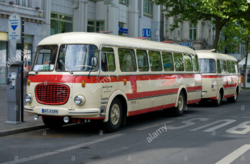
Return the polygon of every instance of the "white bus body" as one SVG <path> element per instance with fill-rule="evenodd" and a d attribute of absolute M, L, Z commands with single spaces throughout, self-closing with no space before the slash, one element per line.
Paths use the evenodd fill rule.
<path fill-rule="evenodd" d="M 187 104 L 195 103 L 201 100 L 201 77 L 199 70 L 198 57 L 192 49 L 182 46 L 161 43 L 111 35 L 80 32 L 78 33 L 74 32 L 55 35 L 45 38 L 39 43 L 34 64 L 28 76 L 28 80 L 25 111 L 32 115 L 38 116 L 42 116 L 45 125 L 51 128 L 57 128 L 61 126 L 63 122 L 80 122 L 88 120 L 101 120 L 108 131 L 115 131 L 119 129 L 120 125 L 126 121 L 126 117 L 140 114 L 169 108 L 176 116 L 181 116 Z M 96 56 L 98 63 L 96 67 L 92 68 L 95 62 Z"/>
<path fill-rule="evenodd" d="M 199 59 L 200 69 L 202 76 L 202 100 L 207 100 L 209 99 L 214 100 L 215 105 L 218 106 L 220 105 L 223 98 L 228 98 L 226 99 L 230 102 L 236 102 L 241 89 L 241 79 L 238 68 L 238 63 L 236 58 L 235 57 L 224 54 L 218 53 L 214 53 L 213 50 L 203 50 L 199 51 L 196 51 L 197 54 Z"/>

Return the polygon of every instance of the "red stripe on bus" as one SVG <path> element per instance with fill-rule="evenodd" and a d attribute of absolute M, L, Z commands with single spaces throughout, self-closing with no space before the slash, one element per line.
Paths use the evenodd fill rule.
<path fill-rule="evenodd" d="M 132 93 L 126 94 L 127 98 L 129 99 L 133 99 L 147 97 L 155 96 L 159 95 L 170 94 L 176 93 L 178 92 L 178 88 L 174 88 L 176 89 L 170 89 L 160 90 L 152 91 L 142 92 Z"/>
<path fill-rule="evenodd" d="M 59 83 L 80 83 L 84 80 L 87 83 L 99 83 L 103 82 L 104 83 L 113 82 L 117 82 L 117 77 L 115 76 L 91 76 L 88 78 L 86 74 L 86 76 L 68 75 L 35 75 L 33 76 L 28 76 L 28 79 L 32 81 L 30 82 L 40 83 L 38 82 Z M 199 80 L 201 80 L 201 75 L 197 74 L 174 74 L 169 74 L 167 75 L 143 75 L 119 76 L 118 81 L 122 81 L 125 79 L 128 81 L 141 80 L 139 81 L 146 80 L 157 80 L 172 79 L 191 78 L 196 78 Z"/>
<path fill-rule="evenodd" d="M 201 101 L 201 99 L 196 99 L 194 100 L 190 100 L 189 99 L 188 104 L 191 104 Z"/>
<path fill-rule="evenodd" d="M 234 76 L 232 77 L 237 76 L 239 75 L 230 75 L 232 76 L 226 75 L 202 75 L 202 78 L 218 78 L 227 77 L 231 77 Z"/>
<path fill-rule="evenodd" d="M 229 95 L 224 95 L 224 99 L 225 98 L 233 97 L 234 95 L 235 94 L 231 94 Z M 209 99 L 217 100 L 217 97 L 209 97 Z"/>
<path fill-rule="evenodd" d="M 134 111 L 129 112 L 129 116 L 137 115 L 141 114 L 155 111 L 164 109 L 174 107 L 175 105 L 175 103 L 171 103 L 173 104 L 168 104 L 155 107 L 147 108 Z"/>

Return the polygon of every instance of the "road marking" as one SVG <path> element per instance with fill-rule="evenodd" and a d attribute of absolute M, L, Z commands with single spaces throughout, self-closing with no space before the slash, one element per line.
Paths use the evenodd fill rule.
<path fill-rule="evenodd" d="M 197 115 L 188 115 L 190 116 L 186 116 L 175 118 L 178 119 L 185 119 L 195 117 Z"/>
<path fill-rule="evenodd" d="M 166 121 L 168 122 L 163 122 L 156 124 L 151 125 L 140 128 L 136 129 L 137 130 L 139 131 L 152 128 L 155 127 L 156 127 L 166 124 L 174 122 L 175 121 Z"/>
<path fill-rule="evenodd" d="M 198 127 L 194 129 L 189 130 L 192 131 L 196 131 L 210 126 L 216 124 L 220 122 L 226 121 L 227 122 L 220 125 L 213 127 L 204 131 L 205 132 L 211 132 L 215 131 L 215 130 L 225 126 L 232 123 L 236 121 L 237 120 L 224 119 L 226 120 L 219 120 L 205 125 Z"/>
<path fill-rule="evenodd" d="M 171 126 L 167 126 L 167 128 L 172 130 L 185 128 L 196 124 L 197 123 L 191 122 L 195 120 L 202 121 L 207 121 L 210 119 L 206 118 L 194 118 L 186 121 L 182 121 L 183 124 L 186 124 L 178 127 Z"/>
<path fill-rule="evenodd" d="M 243 154 L 249 150 L 250 150 L 250 145 L 248 144 L 246 144 L 242 146 L 236 150 L 225 157 L 221 160 L 216 163 L 217 164 L 229 164 L 239 157 Z"/>
<path fill-rule="evenodd" d="M 125 135 L 123 134 L 116 134 L 114 135 L 110 135 L 112 136 L 105 137 L 91 141 L 84 143 L 68 147 L 62 149 L 56 150 L 52 152 L 48 152 L 36 155 L 26 158 L 19 159 L 15 161 L 11 161 L 3 163 L 1 164 L 14 164 L 26 162 L 37 159 L 42 158 L 53 155 L 61 153 L 72 150 L 87 146 L 101 142 L 115 138 Z"/>
<path fill-rule="evenodd" d="M 244 118 L 250 119 L 250 117 L 241 117 Z"/>
<path fill-rule="evenodd" d="M 238 125 L 227 130 L 226 131 L 226 132 L 236 134 L 248 134 L 246 133 L 250 132 L 250 125 L 247 124 L 250 124 L 250 121 L 245 121 L 247 122 L 244 122 Z M 238 129 L 240 130 L 237 130 Z"/>

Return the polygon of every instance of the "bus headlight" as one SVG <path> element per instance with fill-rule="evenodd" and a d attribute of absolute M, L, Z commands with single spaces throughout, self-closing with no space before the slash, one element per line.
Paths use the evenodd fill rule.
<path fill-rule="evenodd" d="M 31 94 L 26 94 L 25 97 L 25 102 L 27 103 L 31 103 L 32 99 L 32 98 Z"/>
<path fill-rule="evenodd" d="M 85 102 L 86 101 L 84 96 L 78 95 L 74 98 L 74 101 L 77 106 L 78 105 L 83 105 Z"/>

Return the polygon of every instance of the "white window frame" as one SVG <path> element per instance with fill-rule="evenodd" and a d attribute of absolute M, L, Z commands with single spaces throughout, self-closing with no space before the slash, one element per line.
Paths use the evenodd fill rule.
<path fill-rule="evenodd" d="M 191 24 L 190 22 L 189 27 L 189 39 L 192 40 L 196 40 L 197 38 L 197 25 Z M 192 32 L 192 36 L 190 36 L 190 29 Z M 196 36 L 194 35 L 194 31 L 196 31 Z"/>
<path fill-rule="evenodd" d="M 144 0 L 143 5 L 143 12 L 145 16 L 153 17 L 153 5 L 154 3 L 150 0 Z M 147 12 L 145 12 L 145 2 L 147 2 L 146 5 L 147 3 L 146 9 L 147 7 Z M 151 6 L 151 11 L 149 7 L 149 6 Z"/>

